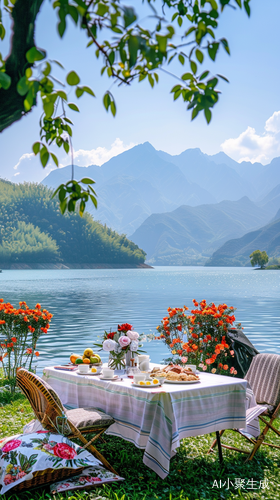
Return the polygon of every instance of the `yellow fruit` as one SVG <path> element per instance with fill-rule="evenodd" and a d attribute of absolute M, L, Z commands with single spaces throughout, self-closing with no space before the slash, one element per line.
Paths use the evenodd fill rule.
<path fill-rule="evenodd" d="M 159 382 L 159 380 L 155 378 L 154 378 L 152 383 L 154 384 L 158 384 Z"/>
<path fill-rule="evenodd" d="M 140 381 L 139 384 L 140 385 L 145 385 L 145 382 L 144 381 Z"/>
<path fill-rule="evenodd" d="M 90 359 L 90 363 L 93 364 L 98 363 L 100 362 L 100 358 L 99 358 L 95 355 L 93 356 L 91 356 Z"/>
<path fill-rule="evenodd" d="M 76 365 L 81 364 L 83 364 L 83 359 L 81 358 L 77 358 L 75 362 Z"/>
<path fill-rule="evenodd" d="M 90 364 L 90 359 L 88 358 L 84 358 L 83 361 L 84 364 Z"/>
<path fill-rule="evenodd" d="M 92 349 L 90 348 L 86 348 L 88 349 L 85 349 L 84 353 L 84 357 L 90 358 L 90 357 L 94 355 L 94 353 Z"/>
<path fill-rule="evenodd" d="M 92 367 L 91 370 L 92 373 L 96 373 L 97 371 L 98 370 L 94 367 Z"/>
<path fill-rule="evenodd" d="M 150 381 L 146 381 L 146 385 L 151 385 L 151 382 Z"/>

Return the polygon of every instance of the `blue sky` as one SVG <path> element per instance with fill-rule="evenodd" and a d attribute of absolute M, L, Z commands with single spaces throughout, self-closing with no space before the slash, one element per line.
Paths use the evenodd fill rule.
<path fill-rule="evenodd" d="M 161 72 L 159 84 L 152 90 L 146 81 L 140 84 L 136 82 L 129 88 L 113 86 L 107 77 L 100 77 L 101 63 L 95 59 L 92 48 L 85 49 L 88 40 L 70 23 L 65 38 L 61 41 L 56 33 L 56 15 L 46 0 L 39 16 L 36 31 L 36 44 L 47 50 L 48 57 L 61 61 L 67 72 L 75 68 L 81 78 L 82 84 L 89 85 L 98 98 L 82 97 L 78 103 L 81 113 L 68 113 L 75 123 L 74 134 L 75 163 L 81 165 L 102 164 L 111 157 L 134 145 L 148 141 L 156 148 L 176 155 L 187 149 L 199 147 L 204 153 L 214 154 L 222 150 L 237 161 L 246 160 L 267 163 L 280 154 L 280 109 L 279 94 L 280 68 L 279 61 L 280 45 L 279 30 L 280 0 L 251 0 L 252 13 L 250 20 L 243 11 L 228 9 L 221 17 L 219 36 L 225 36 L 229 41 L 231 52 L 230 58 L 223 52 L 219 53 L 215 65 L 206 58 L 205 67 L 226 76 L 231 84 L 221 83 L 222 96 L 213 113 L 211 124 L 207 125 L 202 115 L 192 122 L 184 104 L 179 100 L 174 103 L 170 90 L 177 80 Z M 0 135 L 0 149 L 1 153 L 0 176 L 16 182 L 31 181 L 40 182 L 53 167 L 52 163 L 44 171 L 37 158 L 31 156 L 31 144 L 38 139 L 38 123 L 41 109 L 34 110 Z M 113 93 L 117 103 L 117 118 L 106 112 L 102 104 L 102 96 L 109 87 Z M 177 62 L 167 69 L 179 75 L 188 70 L 188 65 L 182 66 Z M 71 162 L 63 152 L 57 151 L 61 166 Z M 141 0 L 126 2 L 142 10 L 140 18 L 145 15 Z M 4 56 L 9 48 L 6 41 L 0 50 Z"/>

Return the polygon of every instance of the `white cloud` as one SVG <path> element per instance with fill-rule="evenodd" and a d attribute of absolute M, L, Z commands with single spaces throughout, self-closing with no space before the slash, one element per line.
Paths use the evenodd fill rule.
<path fill-rule="evenodd" d="M 22 155 L 19 160 L 17 164 L 13 167 L 15 171 L 16 170 L 17 170 L 20 165 L 20 164 L 23 160 L 30 159 L 33 157 L 34 157 L 34 153 L 26 153 Z M 18 173 L 16 174 L 14 174 L 14 176 L 18 175 Z"/>
<path fill-rule="evenodd" d="M 41 182 L 45 176 L 49 174 L 51 170 L 55 169 L 56 167 L 53 163 L 49 163 L 44 169 L 41 164 L 38 155 L 37 157 L 32 153 L 24 153 L 20 158 L 17 164 L 13 168 L 13 170 L 17 171 L 9 176 L 11 181 L 19 183 L 25 182 Z"/>
<path fill-rule="evenodd" d="M 126 146 L 121 139 L 117 138 L 113 143 L 109 149 L 107 149 L 104 147 L 99 147 L 95 149 L 89 150 L 84 150 L 80 149 L 74 152 L 74 161 L 76 165 L 80 166 L 99 165 L 99 166 L 103 164 L 112 158 L 135 146 L 135 144 L 131 143 Z M 63 160 L 64 165 L 70 164 L 69 158 Z"/>
<path fill-rule="evenodd" d="M 245 161 L 258 162 L 265 164 L 269 163 L 274 157 L 280 156 L 280 111 L 277 111 L 267 120 L 264 127 L 264 131 L 262 134 L 258 134 L 254 128 L 250 126 L 236 138 L 232 138 L 228 139 L 221 144 L 221 149 L 229 156 L 239 162 Z"/>

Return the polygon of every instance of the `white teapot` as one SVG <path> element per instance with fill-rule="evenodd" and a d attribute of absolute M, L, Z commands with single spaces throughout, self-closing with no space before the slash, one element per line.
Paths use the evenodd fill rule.
<path fill-rule="evenodd" d="M 148 355 L 138 355 L 138 359 L 139 367 L 140 371 L 147 371 L 149 370 L 150 356 Z"/>

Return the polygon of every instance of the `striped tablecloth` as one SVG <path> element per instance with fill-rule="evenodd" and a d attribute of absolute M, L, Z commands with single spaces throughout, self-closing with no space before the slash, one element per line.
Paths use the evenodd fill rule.
<path fill-rule="evenodd" d="M 110 382 L 102 380 L 97 376 L 88 376 L 80 375 L 76 372 L 60 371 L 48 366 L 43 372 L 43 377 L 58 393 L 63 403 L 77 407 L 94 406 L 113 416 L 116 421 L 106 433 L 118 436 L 133 443 L 138 447 L 144 450 L 143 462 L 162 478 L 166 477 L 169 471 L 170 459 L 176 452 L 182 438 L 200 435 L 224 429 L 239 428 L 246 427 L 246 380 L 205 373 L 200 374 L 201 383 L 182 385 L 173 385 L 165 383 L 162 387 L 146 388 L 133 387 L 131 379 L 125 378 L 121 381 Z"/>

